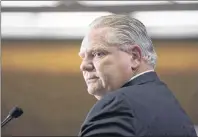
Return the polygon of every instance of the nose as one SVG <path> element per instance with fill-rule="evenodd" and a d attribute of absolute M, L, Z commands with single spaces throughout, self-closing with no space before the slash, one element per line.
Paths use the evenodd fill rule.
<path fill-rule="evenodd" d="M 81 65 L 80 66 L 80 70 L 83 71 L 92 71 L 94 68 L 94 66 L 92 62 L 88 61 L 82 61 Z"/>

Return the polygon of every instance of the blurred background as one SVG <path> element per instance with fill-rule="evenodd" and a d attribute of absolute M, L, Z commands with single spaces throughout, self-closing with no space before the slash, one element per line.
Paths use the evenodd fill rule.
<path fill-rule="evenodd" d="M 11 108 L 17 105 L 23 108 L 24 112 L 23 116 L 13 121 L 2 130 L 2 135 L 23 136 L 62 136 L 77 135 L 81 125 L 85 118 L 89 110 L 97 100 L 87 93 L 85 83 L 79 70 L 80 60 L 78 53 L 82 39 L 88 28 L 89 23 L 97 17 L 114 13 L 127 14 L 142 21 L 147 28 L 148 32 L 152 39 L 158 55 L 158 61 L 156 70 L 159 76 L 170 88 L 186 112 L 190 117 L 195 126 L 198 125 L 198 1 L 73 1 L 3 1 L 1 3 L 1 73 L 1 119 L 5 118 Z"/>

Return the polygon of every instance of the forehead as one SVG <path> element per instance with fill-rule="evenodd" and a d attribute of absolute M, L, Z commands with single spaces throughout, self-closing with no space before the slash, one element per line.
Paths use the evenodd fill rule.
<path fill-rule="evenodd" d="M 105 37 L 108 30 L 108 28 L 96 28 L 98 29 L 93 29 L 88 32 L 84 38 L 82 42 L 80 50 L 81 52 L 87 50 L 85 51 L 94 49 L 99 48 L 104 48 L 106 47 L 107 49 L 107 45 L 105 43 Z"/>

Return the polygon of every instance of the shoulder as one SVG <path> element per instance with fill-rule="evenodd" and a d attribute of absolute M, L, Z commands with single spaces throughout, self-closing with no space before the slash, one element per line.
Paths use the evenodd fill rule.
<path fill-rule="evenodd" d="M 96 104 L 92 107 L 87 116 L 87 120 L 89 120 L 96 116 L 100 114 L 113 113 L 119 113 L 126 112 L 132 114 L 133 114 L 133 110 L 128 98 L 124 91 L 128 89 L 126 88 L 122 88 L 120 89 L 119 89 L 109 93 L 106 95 L 100 100 L 96 102 Z"/>
<path fill-rule="evenodd" d="M 127 101 L 125 96 L 122 92 L 116 91 L 105 96 L 95 104 L 88 114 L 86 119 L 81 128 L 81 132 L 80 133 L 81 136 L 94 135 L 112 135 L 127 136 L 135 134 L 134 133 L 134 129 L 131 127 L 133 127 L 134 119 L 133 113 L 128 102 Z"/>
<path fill-rule="evenodd" d="M 119 90 L 114 91 L 106 95 L 93 106 L 93 108 L 101 110 L 102 109 L 109 109 L 111 107 L 120 107 L 124 105 L 124 106 L 128 106 L 129 108 L 129 104 L 127 100 L 126 96 L 123 91 L 123 89 L 119 89 Z"/>

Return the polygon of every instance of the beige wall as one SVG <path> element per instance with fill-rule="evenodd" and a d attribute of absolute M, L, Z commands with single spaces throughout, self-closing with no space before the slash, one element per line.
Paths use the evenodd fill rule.
<path fill-rule="evenodd" d="M 19 136 L 23 135 L 27 136 L 34 135 L 77 135 L 81 124 L 89 110 L 96 101 L 93 97 L 87 94 L 85 84 L 79 70 L 80 59 L 78 58 L 79 41 L 72 42 L 62 41 L 2 41 L 2 100 L 2 118 L 4 118 L 8 112 L 13 106 L 18 105 L 24 109 L 24 115 L 19 119 L 12 121 L 7 127 L 2 129 L 3 135 L 10 135 Z M 174 94 L 195 124 L 198 124 L 198 41 L 194 40 L 195 41 L 154 41 L 154 44 L 159 57 L 157 68 L 157 71 L 161 79 L 165 81 L 172 90 Z"/>

